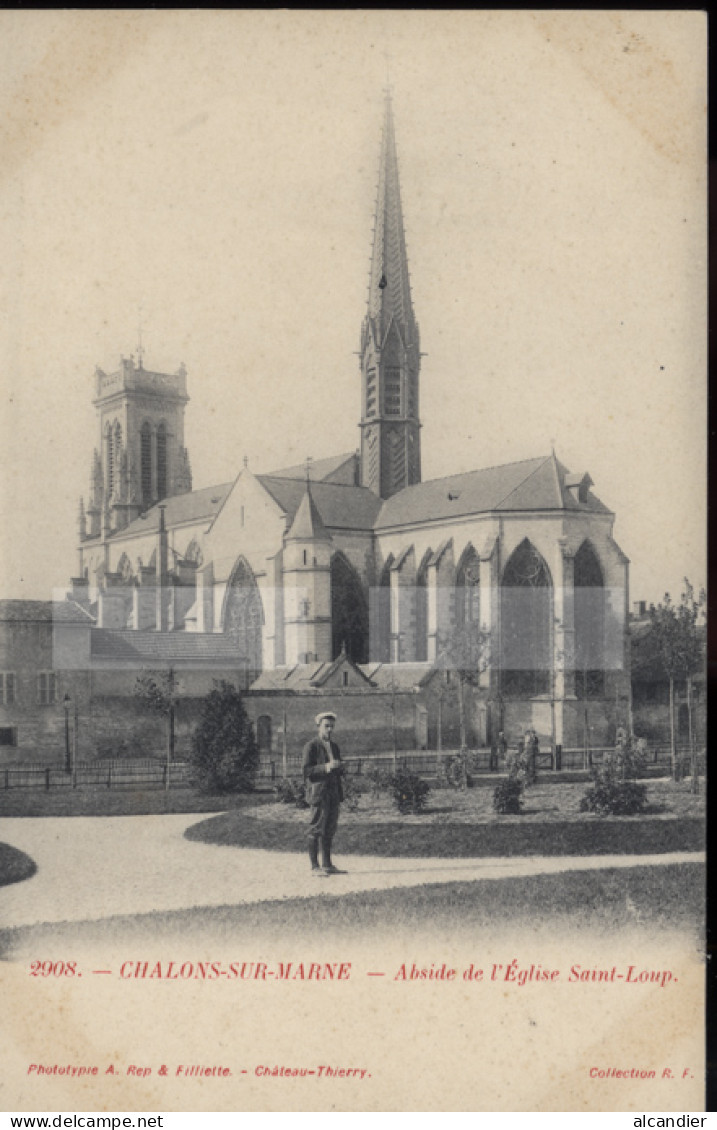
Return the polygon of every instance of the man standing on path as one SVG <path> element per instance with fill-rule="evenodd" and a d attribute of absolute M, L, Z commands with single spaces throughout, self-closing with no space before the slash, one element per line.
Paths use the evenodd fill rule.
<path fill-rule="evenodd" d="M 319 876 L 326 876 L 343 873 L 331 862 L 331 847 L 338 823 L 339 806 L 343 798 L 341 776 L 344 771 L 338 746 L 331 737 L 336 721 L 336 714 L 324 711 L 316 716 L 315 721 L 318 728 L 317 737 L 306 744 L 303 753 L 303 776 L 306 787 L 306 798 L 311 807 L 309 834 L 310 839 L 309 854 L 313 873 Z M 321 853 L 321 865 L 318 861 Z"/>

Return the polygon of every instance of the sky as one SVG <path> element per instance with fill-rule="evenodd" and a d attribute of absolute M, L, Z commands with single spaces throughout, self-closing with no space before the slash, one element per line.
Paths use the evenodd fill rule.
<path fill-rule="evenodd" d="M 232 480 L 246 459 L 256 473 L 357 448 L 360 413 L 359 334 L 365 309 L 384 89 L 391 82 L 412 288 L 422 347 L 421 396 L 423 479 L 555 453 L 571 471 L 589 471 L 598 497 L 616 513 L 614 536 L 631 561 L 631 599 L 660 600 L 665 590 L 678 594 L 684 575 L 698 585 L 705 581 L 706 313 L 705 16 L 700 12 L 84 11 L 0 11 L 0 439 L 2 443 L 0 597 L 46 598 L 77 570 L 77 509 L 88 492 L 92 452 L 99 439 L 92 400 L 95 365 L 112 372 L 137 346 L 140 322 L 147 369 L 171 372 L 186 364 L 189 394 L 185 432 L 196 488 Z"/>

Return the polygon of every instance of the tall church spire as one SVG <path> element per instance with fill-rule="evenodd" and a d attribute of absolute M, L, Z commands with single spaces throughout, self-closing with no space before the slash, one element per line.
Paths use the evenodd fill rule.
<path fill-rule="evenodd" d="M 360 351 L 363 391 L 362 416 L 361 482 L 385 499 L 404 487 L 420 481 L 419 369 L 420 365 L 419 332 L 412 305 L 401 199 L 391 94 L 386 93 L 369 285 L 368 306 L 362 329 Z"/>

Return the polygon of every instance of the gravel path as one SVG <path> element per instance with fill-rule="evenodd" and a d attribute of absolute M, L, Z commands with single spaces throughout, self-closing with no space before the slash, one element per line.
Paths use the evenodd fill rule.
<path fill-rule="evenodd" d="M 52 818 L 12 818 L 2 821 L 0 838 L 28 854 L 38 864 L 37 874 L 24 882 L 0 888 L 0 926 L 9 927 L 67 921 L 96 920 L 111 916 L 231 905 L 286 898 L 386 889 L 431 883 L 491 879 L 613 867 L 656 866 L 672 863 L 704 861 L 704 853 L 680 853 L 632 856 L 522 857 L 449 860 L 350 856 L 344 861 L 349 874 L 319 879 L 310 874 L 307 856 L 204 844 L 185 840 L 182 833 L 200 818 L 195 814 L 172 815 Z"/>

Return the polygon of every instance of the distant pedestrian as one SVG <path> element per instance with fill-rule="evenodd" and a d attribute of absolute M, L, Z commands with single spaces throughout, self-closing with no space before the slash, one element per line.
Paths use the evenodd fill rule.
<path fill-rule="evenodd" d="M 341 778 L 344 770 L 338 745 L 331 739 L 336 722 L 336 715 L 332 712 L 322 712 L 316 716 L 317 736 L 306 744 L 303 753 L 303 776 L 306 787 L 306 798 L 310 806 L 309 850 L 312 872 L 318 876 L 327 876 L 343 873 L 331 861 L 331 849 L 338 822 L 340 804 L 344 796 Z"/>
<path fill-rule="evenodd" d="M 539 751 L 539 743 L 537 735 L 534 729 L 530 729 L 526 731 L 524 749 L 524 781 L 526 786 L 534 784 L 537 779 L 537 762 Z"/>

